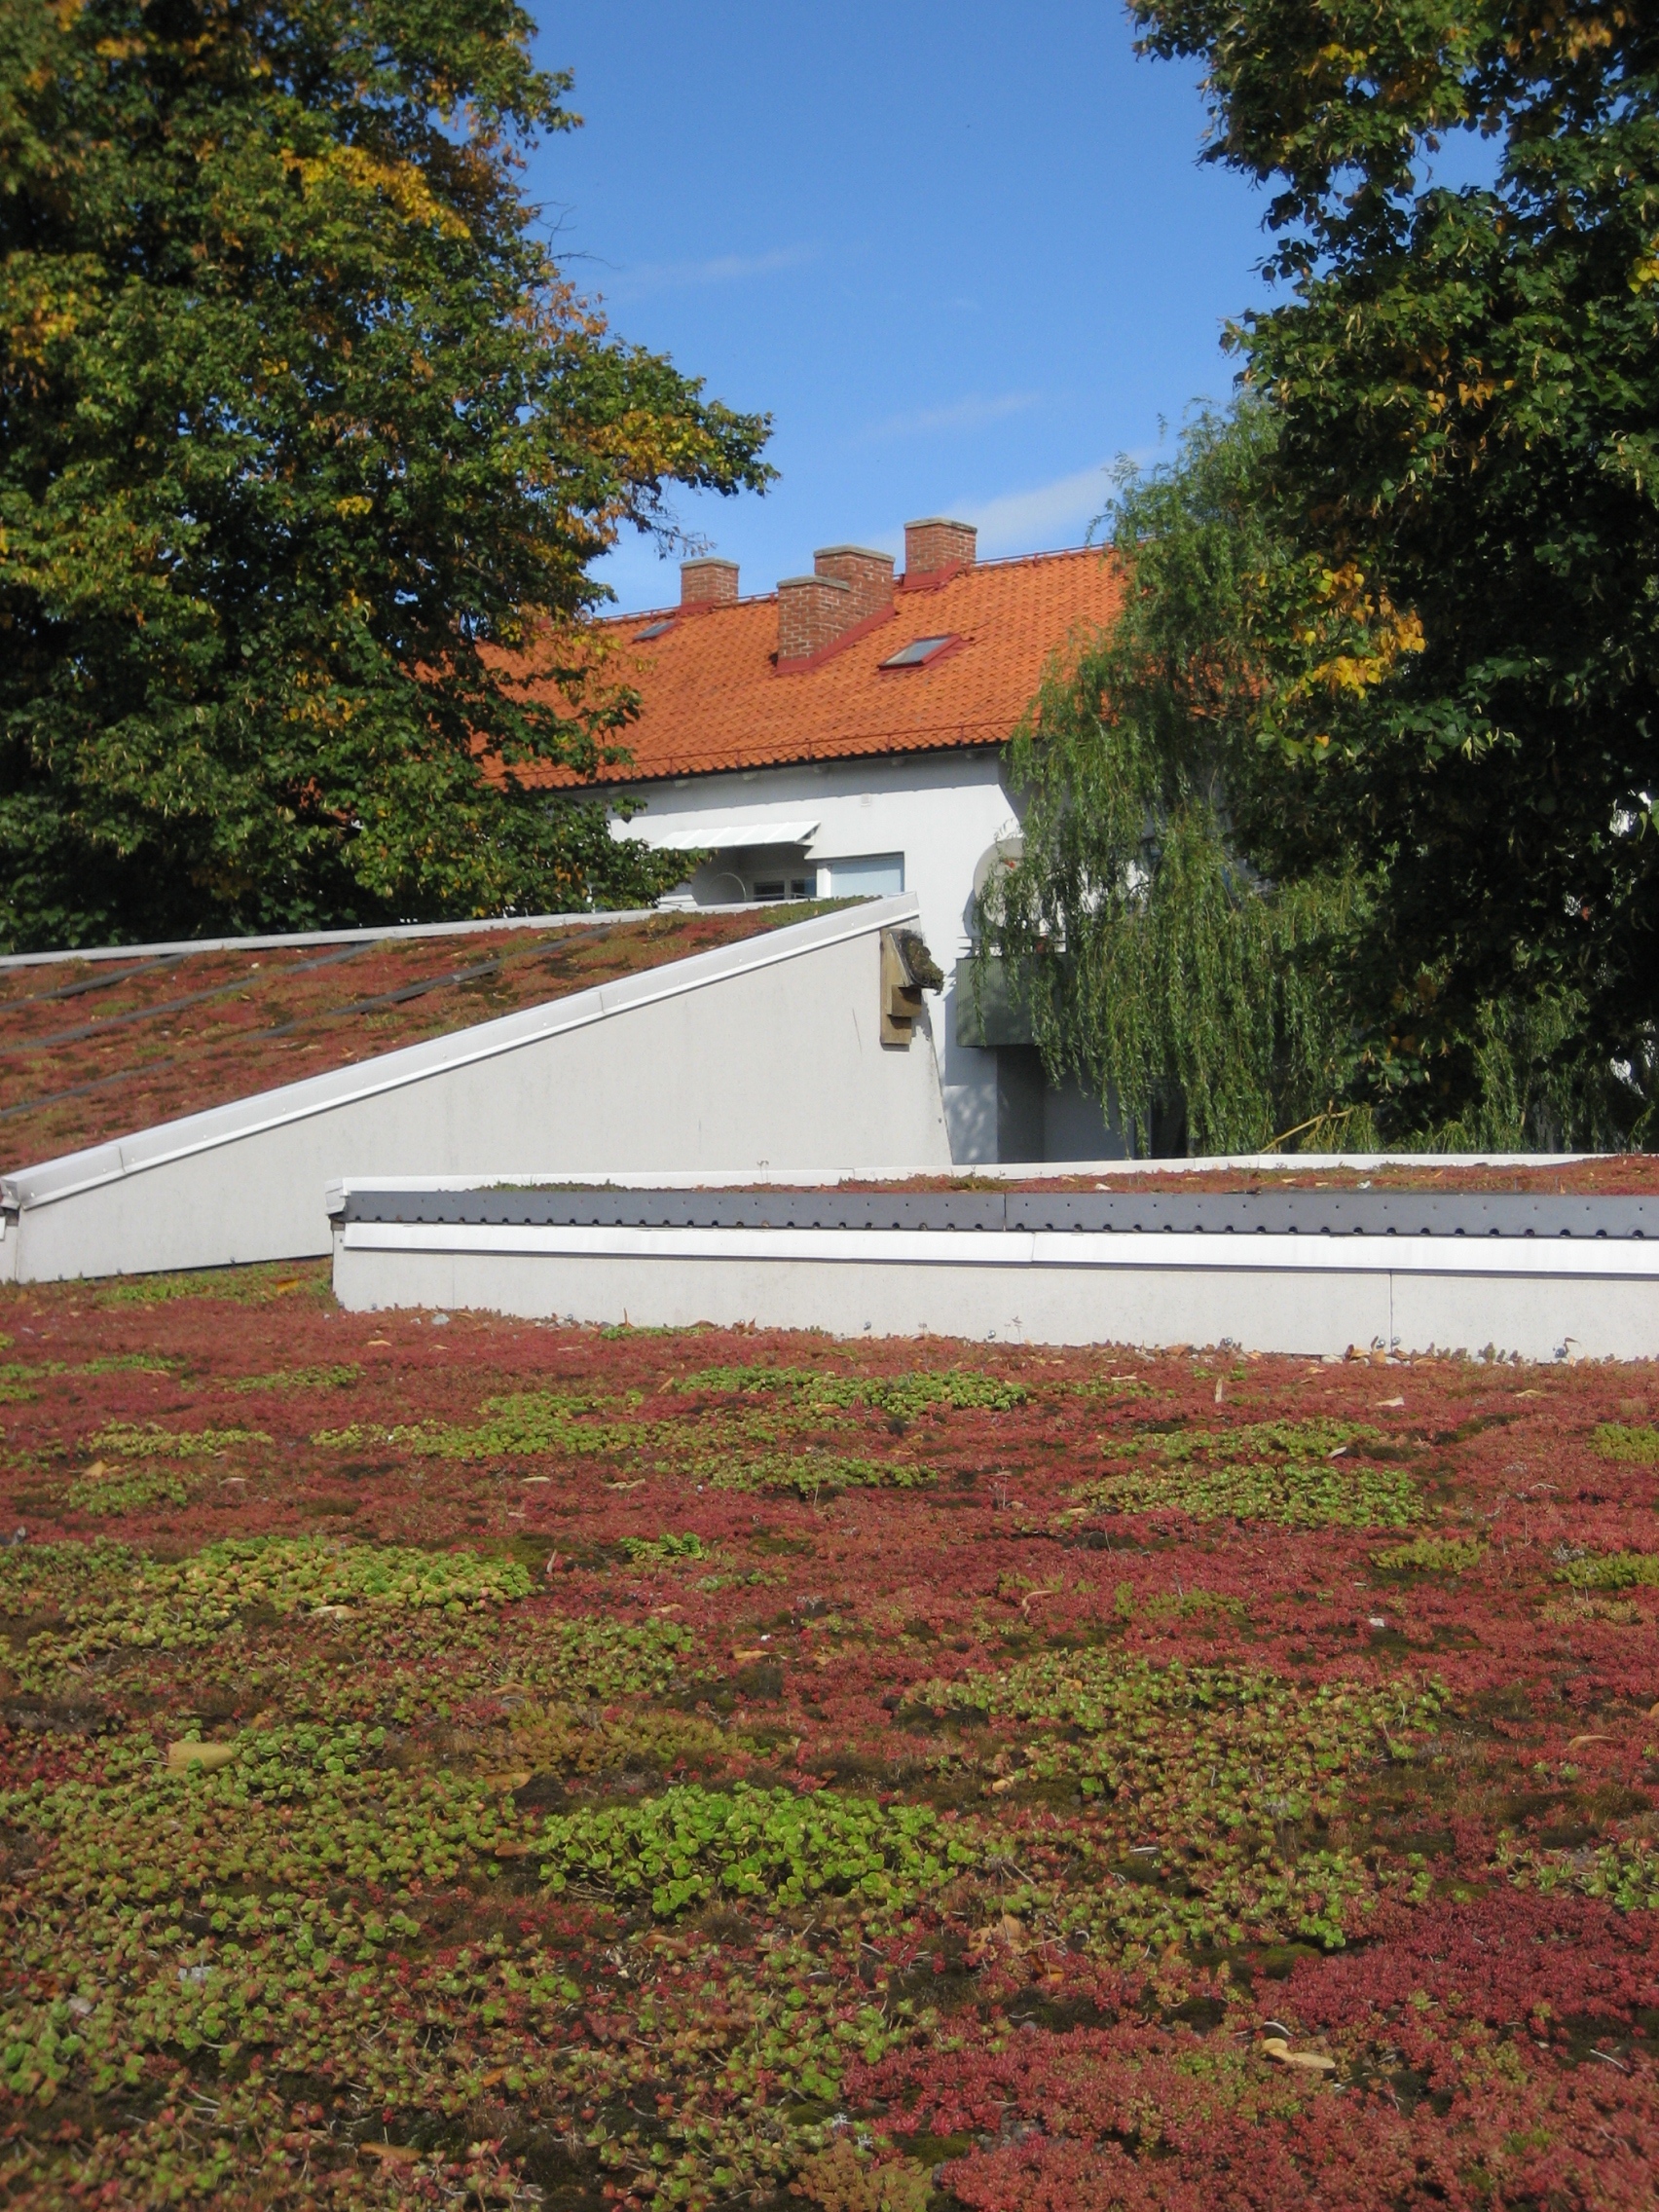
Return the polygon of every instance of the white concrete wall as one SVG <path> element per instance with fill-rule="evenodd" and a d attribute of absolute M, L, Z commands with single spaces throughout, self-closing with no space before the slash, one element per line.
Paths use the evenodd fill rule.
<path fill-rule="evenodd" d="M 1000 750 L 978 747 L 790 765 L 629 785 L 629 794 L 645 800 L 645 811 L 615 832 L 654 843 L 687 843 L 703 827 L 752 824 L 747 849 L 765 863 L 762 872 L 784 874 L 788 851 L 799 853 L 798 868 L 820 871 L 819 893 L 829 895 L 828 869 L 835 860 L 899 852 L 904 859 L 903 892 L 918 903 L 921 930 L 946 977 L 945 1003 L 935 1012 L 934 1034 L 953 1158 L 961 1163 L 997 1160 L 997 1055 L 955 1045 L 952 997 L 957 966 L 969 952 L 968 923 L 976 866 L 997 839 L 1018 829 L 1014 804 L 1002 782 Z M 818 825 L 803 844 L 782 848 L 768 831 L 804 823 Z M 718 891 L 710 874 L 710 900 L 735 897 L 729 880 Z"/>
<path fill-rule="evenodd" d="M 1186 1234 L 707 1230 L 350 1223 L 335 1233 L 335 1292 L 349 1309 L 470 1308 L 539 1317 L 655 1326 L 750 1323 L 775 1328 L 820 1328 L 841 1336 L 925 1334 L 1012 1343 L 1211 1345 L 1314 1356 L 1373 1346 L 1408 1351 L 1486 1349 L 1535 1360 L 1584 1357 L 1644 1359 L 1659 1355 L 1659 1245 L 1638 1239 L 1249 1236 L 1235 1239 Z"/>
<path fill-rule="evenodd" d="M 3 1179 L 0 1279 L 59 1279 L 323 1254 L 329 1247 L 324 1187 L 344 1175 L 472 1175 L 540 1179 L 577 1170 L 764 1167 L 793 1161 L 818 1167 L 854 1157 L 937 1168 L 950 1164 L 935 1055 L 924 1034 L 906 1051 L 879 1044 L 879 936 L 883 926 L 915 925 L 917 902 L 905 898 L 839 911 L 166 1124 Z"/>

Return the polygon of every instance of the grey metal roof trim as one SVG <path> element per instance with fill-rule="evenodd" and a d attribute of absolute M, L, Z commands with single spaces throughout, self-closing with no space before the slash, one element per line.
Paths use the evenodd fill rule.
<path fill-rule="evenodd" d="M 411 1226 L 577 1227 L 1051 1233 L 1182 1234 L 1383 1237 L 1659 1239 L 1659 1198 L 1500 1193 L 1390 1192 L 1151 1193 L 844 1192 L 833 1190 L 704 1191 L 487 1187 L 471 1191 L 347 1187 L 340 1192 L 335 1210 L 345 1224 L 402 1224 Z"/>
<path fill-rule="evenodd" d="M 69 963 L 103 963 L 158 957 L 168 958 L 231 951 L 301 949 L 327 944 L 434 939 L 516 930 L 535 931 L 651 919 L 661 908 L 615 910 L 584 910 L 569 913 L 498 917 L 444 923 L 369 926 L 310 932 L 232 937 L 56 950 L 0 956 L 0 972 Z"/>

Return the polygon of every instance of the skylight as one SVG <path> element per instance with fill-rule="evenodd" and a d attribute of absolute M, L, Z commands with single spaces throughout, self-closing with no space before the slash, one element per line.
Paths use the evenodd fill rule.
<path fill-rule="evenodd" d="M 882 669 L 892 670 L 915 667 L 926 663 L 954 640 L 947 634 L 916 639 L 898 650 L 879 664 Z"/>
<path fill-rule="evenodd" d="M 666 617 L 650 624 L 635 635 L 634 643 L 639 643 L 650 641 L 660 637 L 672 630 L 675 625 L 675 617 Z"/>

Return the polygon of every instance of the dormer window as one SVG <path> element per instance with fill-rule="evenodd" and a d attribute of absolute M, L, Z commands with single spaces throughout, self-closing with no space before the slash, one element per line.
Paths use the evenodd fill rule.
<path fill-rule="evenodd" d="M 653 622 L 635 635 L 633 643 L 643 643 L 652 641 L 665 635 L 675 627 L 675 618 L 667 617 Z"/>
<path fill-rule="evenodd" d="M 885 659 L 878 665 L 884 670 L 898 670 L 923 666 L 955 641 L 951 634 L 920 638 L 912 641 Z"/>

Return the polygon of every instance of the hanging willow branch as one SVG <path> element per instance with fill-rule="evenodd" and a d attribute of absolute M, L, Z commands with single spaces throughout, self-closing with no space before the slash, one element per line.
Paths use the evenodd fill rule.
<path fill-rule="evenodd" d="M 1272 428 L 1258 408 L 1201 419 L 1187 430 L 1176 464 L 1147 477 L 1120 476 L 1109 555 L 1124 571 L 1124 610 L 1111 631 L 1050 672 L 1030 719 L 1011 747 L 1010 770 L 1025 800 L 1022 858 L 987 886 L 978 909 L 983 953 L 1004 958 L 1052 1079 L 1072 1073 L 1117 1112 L 1135 1151 L 1149 1145 L 1154 1112 L 1184 1113 L 1191 1148 L 1201 1152 L 1257 1149 L 1289 1124 L 1316 1125 L 1345 1088 L 1351 1053 L 1336 977 L 1345 941 L 1365 909 L 1365 889 L 1307 804 L 1312 769 L 1263 737 L 1263 637 L 1300 619 L 1305 656 L 1330 658 L 1336 632 L 1354 619 L 1272 538 L 1255 492 Z M 1349 1142 L 1369 1139 L 1369 1115 L 1348 1113 Z"/>

